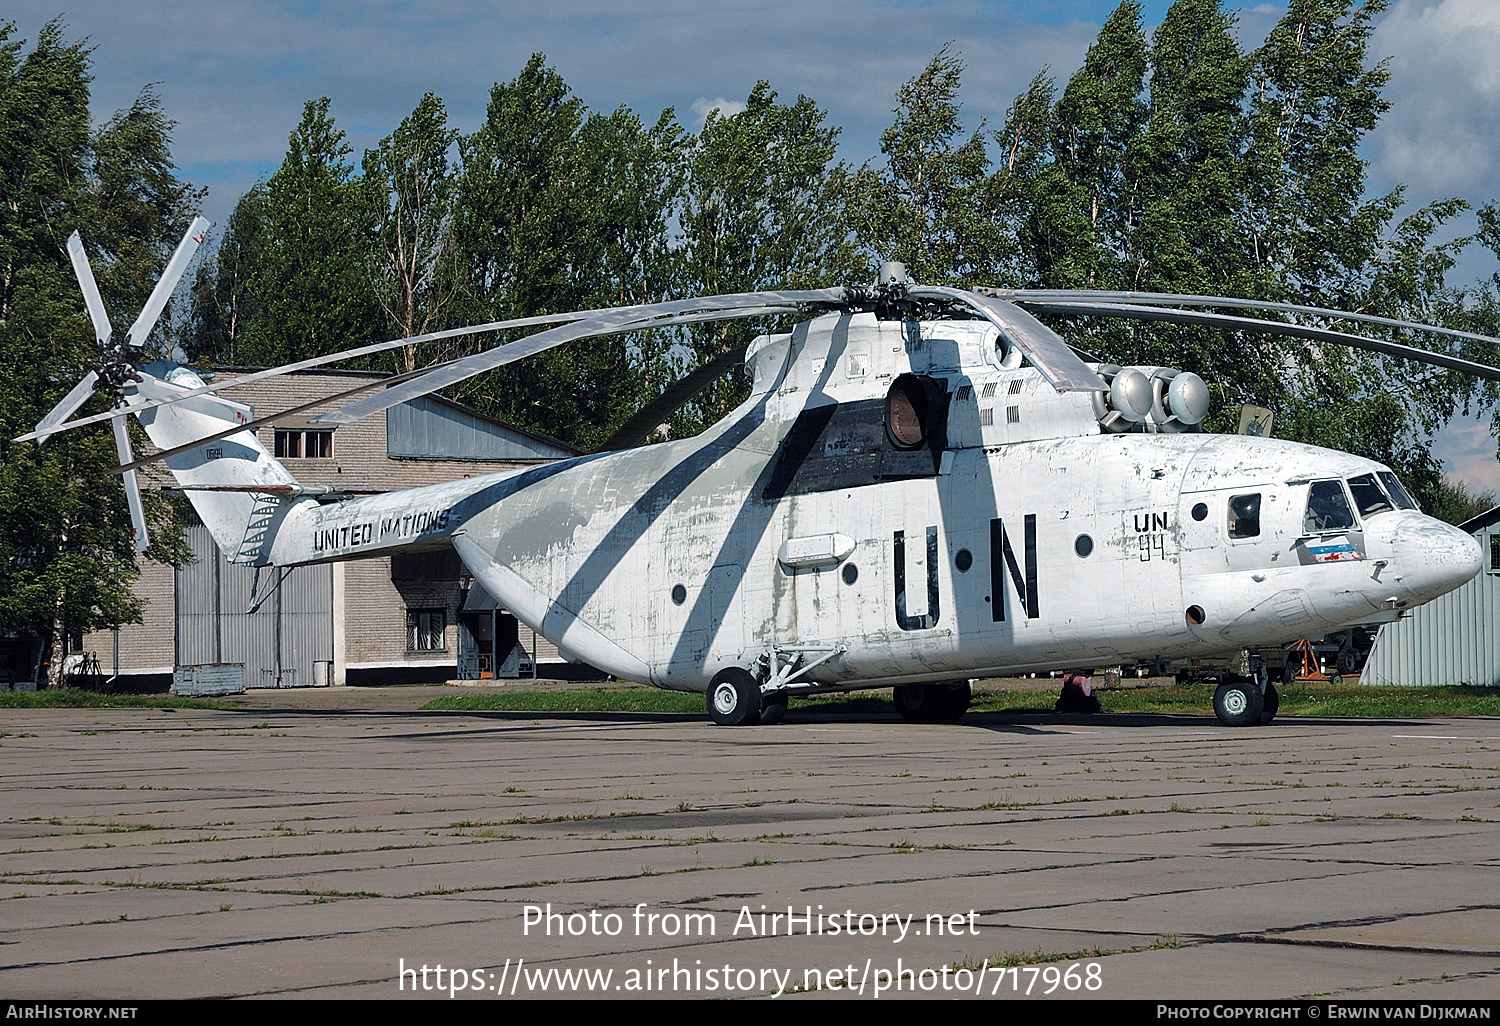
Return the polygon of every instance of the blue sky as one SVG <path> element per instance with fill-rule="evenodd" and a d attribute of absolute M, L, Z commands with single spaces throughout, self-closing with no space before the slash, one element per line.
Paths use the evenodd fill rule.
<path fill-rule="evenodd" d="M 806 93 L 828 109 L 831 122 L 843 127 L 842 157 L 856 163 L 877 156 L 879 132 L 889 123 L 896 89 L 950 39 L 967 64 L 963 95 L 966 125 L 1001 121 L 1008 103 L 1043 66 L 1061 80 L 1075 70 L 1114 2 L 1077 0 L 563 0 L 551 4 L 461 0 L 433 3 L 369 0 L 136 0 L 10 0 L 0 18 L 16 22 L 15 36 L 30 41 L 47 20 L 61 17 L 69 39 L 86 37 L 94 49 L 94 113 L 102 121 L 151 83 L 178 125 L 173 152 L 186 177 L 209 190 L 204 213 L 221 224 L 242 191 L 277 167 L 306 99 L 327 95 L 357 155 L 389 132 L 429 89 L 444 97 L 454 126 L 468 132 L 481 122 L 491 84 L 513 78 L 532 52 L 543 51 L 579 97 L 596 110 L 626 104 L 646 119 L 668 106 L 691 128 L 714 103 L 741 101 L 760 78 L 787 98 Z M 1495 0 L 1396 0 L 1378 22 L 1371 52 L 1390 61 L 1392 109 L 1364 147 L 1373 191 L 1404 183 L 1416 204 L 1456 194 L 1478 203 L 1500 197 L 1500 3 Z M 1500 490 L 1494 441 L 1481 423 L 1472 431 L 1455 424 L 1438 441 L 1451 472 L 1475 485 Z M 1239 31 L 1246 46 L 1260 42 L 1285 8 L 1263 2 L 1239 9 Z M 1494 259 L 1476 253 L 1459 268 L 1459 281 L 1495 272 Z M 1159 24 L 1168 0 L 1144 3 L 1147 26 Z"/>

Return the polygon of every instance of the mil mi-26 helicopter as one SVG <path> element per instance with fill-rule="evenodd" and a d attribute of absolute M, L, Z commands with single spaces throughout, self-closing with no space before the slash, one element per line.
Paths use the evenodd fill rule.
<path fill-rule="evenodd" d="M 1279 701 L 1261 649 L 1349 625 L 1385 622 L 1466 582 L 1480 570 L 1480 551 L 1471 537 L 1422 513 L 1389 468 L 1354 455 L 1268 438 L 1203 433 L 1209 387 L 1188 370 L 1089 364 L 1025 308 L 1279 333 L 1373 350 L 1500 380 L 1500 368 L 1321 327 L 1209 312 L 1214 307 L 1349 319 L 1495 342 L 1483 336 L 1289 304 L 1150 294 L 975 290 L 919 285 L 888 263 L 874 285 L 719 296 L 499 322 L 385 342 L 209 384 L 180 363 L 130 365 L 208 224 L 191 227 L 125 344 L 116 343 L 77 234 L 68 244 L 104 359 L 24 440 L 111 419 L 141 548 L 146 539 L 134 469 L 163 459 L 222 550 L 238 563 L 269 569 L 451 546 L 488 593 L 567 655 L 621 678 L 705 695 L 708 714 L 720 725 L 775 723 L 791 696 L 893 686 L 897 710 L 908 720 L 955 719 L 969 707 L 969 679 L 1120 664 L 1225 659 L 1213 706 L 1225 725 L 1268 724 Z M 358 498 L 298 480 L 257 441 L 256 428 L 342 399 L 353 401 L 315 422 L 341 425 L 565 342 L 669 325 L 773 315 L 813 316 L 701 367 L 632 418 L 603 451 L 541 466 Z M 442 337 L 532 326 L 544 331 L 267 417 L 216 394 L 238 384 Z M 708 383 L 741 360 L 753 375 L 749 398 L 701 435 L 631 448 Z M 159 453 L 134 460 L 122 417 L 138 416 Z M 116 397 L 115 409 L 67 422 L 98 387 Z"/>

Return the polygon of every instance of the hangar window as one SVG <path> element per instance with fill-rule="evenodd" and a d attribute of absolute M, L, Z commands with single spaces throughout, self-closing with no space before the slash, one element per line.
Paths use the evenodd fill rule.
<path fill-rule="evenodd" d="M 1261 497 L 1259 493 L 1231 497 L 1228 504 L 1228 530 L 1230 538 L 1249 538 L 1258 537 L 1260 533 L 1260 519 Z"/>
<path fill-rule="evenodd" d="M 1316 533 L 1346 530 L 1353 527 L 1354 517 L 1341 483 L 1336 480 L 1314 481 L 1309 488 L 1307 505 L 1304 520 L 1304 533 Z"/>
<path fill-rule="evenodd" d="M 445 609 L 408 609 L 406 617 L 407 650 L 415 652 L 440 652 L 445 650 Z"/>
<path fill-rule="evenodd" d="M 276 458 L 330 458 L 332 454 L 332 440 L 333 432 L 329 430 L 287 430 L 277 429 L 275 432 L 274 451 Z"/>

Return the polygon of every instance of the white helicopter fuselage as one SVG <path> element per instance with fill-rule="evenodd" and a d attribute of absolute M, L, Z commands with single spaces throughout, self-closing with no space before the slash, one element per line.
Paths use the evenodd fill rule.
<path fill-rule="evenodd" d="M 842 689 L 1220 655 L 1394 617 L 1462 584 L 1479 570 L 1479 547 L 1466 535 L 1389 496 L 1378 510 L 1346 482 L 1390 472 L 1360 457 L 1288 442 L 1198 433 L 1102 433 L 1098 401 L 1085 392 L 1056 393 L 981 321 L 879 322 L 871 314 L 840 314 L 805 322 L 790 334 L 760 338 L 748 352 L 753 394 L 736 411 L 698 437 L 340 503 L 293 497 L 271 506 L 246 496 L 190 492 L 201 514 L 250 561 L 286 566 L 453 544 L 474 577 L 509 610 L 569 655 L 622 678 L 701 693 L 725 667 L 803 666 L 799 688 Z M 247 458 L 260 482 L 281 483 L 284 473 L 258 444 L 244 449 L 233 469 L 221 441 L 217 458 L 188 453 L 168 461 L 183 483 L 244 481 Z M 921 382 L 931 400 L 921 446 L 896 446 L 885 397 L 898 380 Z M 158 446 L 192 434 L 194 412 L 142 416 Z M 1308 501 L 1343 494 L 1349 517 L 1313 523 Z"/>

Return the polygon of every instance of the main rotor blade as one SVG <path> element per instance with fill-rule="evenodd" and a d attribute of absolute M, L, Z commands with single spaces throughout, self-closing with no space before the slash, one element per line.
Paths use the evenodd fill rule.
<path fill-rule="evenodd" d="M 196 251 L 202 243 L 212 222 L 199 215 L 193 221 L 174 253 L 147 302 L 126 336 L 131 347 L 141 347 L 155 325 L 165 305 Z"/>
<path fill-rule="evenodd" d="M 278 376 L 406 346 L 482 332 L 575 321 L 601 311 L 582 311 L 574 313 L 536 316 L 489 323 L 391 340 L 317 357 L 278 367 L 253 372 L 186 391 L 174 397 L 138 402 L 130 408 L 136 413 L 160 406 L 173 404 L 189 398 Z M 67 431 L 108 420 L 114 415 L 108 412 L 76 420 L 59 427 L 55 431 Z M 18 442 L 30 440 L 39 436 L 36 431 L 12 439 Z M 389 383 L 392 379 L 387 377 L 384 382 Z"/>
<path fill-rule="evenodd" d="M 660 395 L 646 404 L 626 421 L 597 449 L 602 452 L 630 448 L 643 442 L 656 427 L 664 423 L 711 384 L 737 366 L 743 364 L 748 346 L 742 345 L 730 349 L 702 365 L 673 383 Z"/>
<path fill-rule="evenodd" d="M 1218 307 L 1266 310 L 1314 315 L 1415 330 L 1469 340 L 1500 344 L 1496 338 L 1449 328 L 1392 318 L 1282 302 L 1240 299 L 1214 296 L 1091 290 L 985 290 L 985 292 L 1025 305 L 1049 307 L 1062 303 L 1081 301 L 1118 301 L 1131 304 Z"/>
<path fill-rule="evenodd" d="M 135 470 L 124 471 L 123 479 L 134 535 L 135 545 L 138 551 L 145 552 L 150 545 L 144 514 L 139 484 Z M 118 457 L 122 465 L 131 464 L 133 457 L 126 420 L 128 413 L 124 408 L 117 408 L 118 414 L 112 421 Z"/>
<path fill-rule="evenodd" d="M 157 462 L 244 431 L 254 431 L 263 426 L 279 423 L 286 419 L 355 395 L 381 388 L 391 391 L 389 386 L 421 377 L 433 371 L 442 370 L 472 358 L 460 358 L 454 360 L 372 381 L 362 383 L 349 389 L 231 427 L 184 444 L 137 459 L 111 472 L 117 474 Z M 679 316 L 674 321 L 644 320 L 619 325 L 607 333 L 625 333 L 670 323 L 686 323 L 705 320 L 722 319 L 725 315 L 715 312 Z M 753 307 L 731 316 L 751 316 L 771 312 L 785 312 L 786 307 Z M 490 353 L 498 353 L 502 350 L 513 350 L 539 336 L 529 337 L 500 347 Z M 503 365 L 530 354 L 517 351 L 495 365 Z M 189 391 L 173 401 L 178 401 L 209 389 Z M 838 303 L 838 299 L 828 299 L 819 291 L 820 299 L 807 301 Z M 148 404 L 140 403 L 132 406 L 132 412 L 148 408 Z M 842 296 L 842 290 L 825 290 Z M 248 378 L 239 378 L 234 382 L 243 382 Z M 345 413 L 347 408 L 332 415 Z M 551 345 L 561 344 L 555 340 Z"/>
<path fill-rule="evenodd" d="M 1204 326 L 1290 336 L 1335 343 L 1454 370 L 1490 380 L 1500 381 L 1500 368 L 1393 342 L 1303 325 L 1221 314 L 1125 304 L 1074 302 L 1049 303 L 1047 309 L 1089 316 L 1107 316 Z"/>
<path fill-rule="evenodd" d="M 112 327 L 105 310 L 101 296 L 79 233 L 75 231 L 70 236 L 67 243 L 67 250 L 84 298 L 86 308 L 94 327 L 101 348 L 107 345 L 112 334 Z"/>
<path fill-rule="evenodd" d="M 1023 352 L 1040 373 L 1058 392 L 1075 391 L 1107 391 L 1107 387 L 1095 372 L 1086 365 L 1061 338 L 1031 315 L 1012 303 L 960 289 L 942 286 L 911 285 L 906 293 L 913 298 L 947 298 L 966 304 L 996 326 L 1007 339 Z"/>
<path fill-rule="evenodd" d="M 319 424 L 342 424 L 365 417 L 569 341 L 683 323 L 737 319 L 802 309 L 810 305 L 835 305 L 844 302 L 844 289 L 748 293 L 696 298 L 604 312 L 576 323 L 543 331 L 507 345 L 442 365 L 418 379 L 383 391 L 316 419 Z"/>
<path fill-rule="evenodd" d="M 92 396 L 98 379 L 97 372 L 90 370 L 38 424 L 36 430 L 23 437 L 37 439 L 39 444 L 44 444 L 56 431 L 68 429 L 59 426 Z"/>

